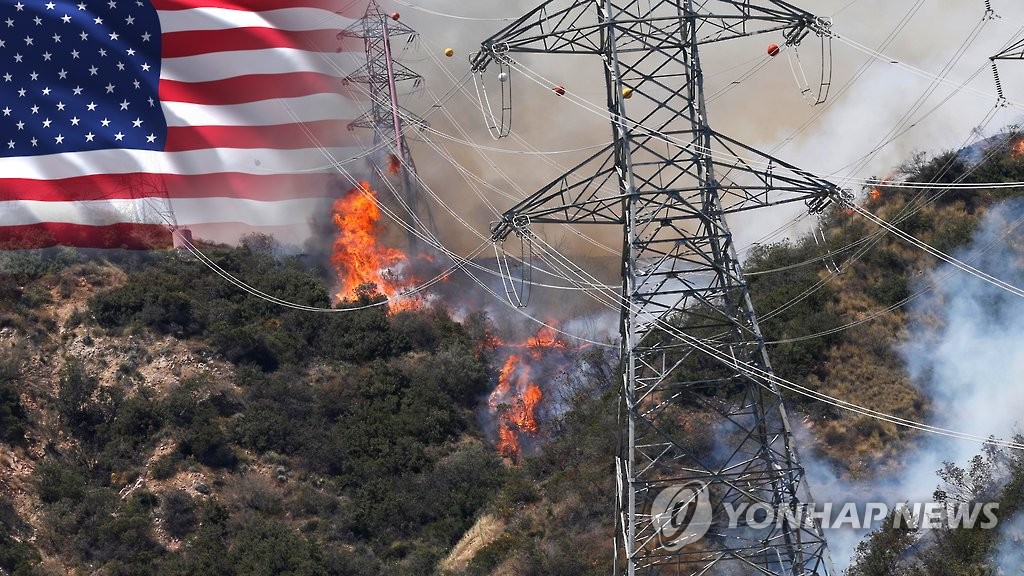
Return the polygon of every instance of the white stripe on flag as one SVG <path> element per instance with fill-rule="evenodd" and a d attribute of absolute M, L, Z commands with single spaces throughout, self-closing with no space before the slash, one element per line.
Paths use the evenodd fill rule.
<path fill-rule="evenodd" d="M 291 48 L 272 48 L 261 50 L 218 52 L 200 55 L 163 59 L 160 75 L 160 79 L 192 83 L 219 80 L 246 75 L 280 74 L 294 72 L 315 72 L 340 78 L 349 75 L 355 68 L 351 54 L 325 53 L 317 53 Z"/>
<path fill-rule="evenodd" d="M 289 8 L 259 12 L 253 12 L 220 8 L 195 8 L 183 10 L 158 11 L 162 33 L 188 31 L 219 30 L 252 27 L 275 28 L 288 31 L 302 31 L 328 29 L 342 30 L 347 28 L 355 21 L 330 11 L 314 8 Z"/>
<path fill-rule="evenodd" d="M 188 175 L 229 172 L 258 175 L 335 172 L 332 162 L 343 162 L 366 153 L 359 147 L 327 148 L 330 158 L 320 149 L 275 150 L 271 149 L 210 149 L 175 152 L 115 149 L 55 154 L 26 158 L 0 158 L 0 173 L 24 179 L 58 179 L 97 174 L 120 174 L 141 172 Z"/>
<path fill-rule="evenodd" d="M 179 102 L 161 102 L 168 127 L 207 126 L 268 126 L 344 118 L 356 118 L 361 115 L 360 104 L 342 95 L 326 93 L 293 98 L 287 98 L 230 105 L 208 105 Z"/>
<path fill-rule="evenodd" d="M 159 214 L 166 209 L 166 201 L 153 198 L 140 199 L 121 199 L 69 202 L 23 201 L 0 201 L 0 226 L 14 226 L 47 223 L 67 223 L 94 226 L 103 226 L 121 223 L 152 224 L 167 224 Z M 233 222 L 256 226 L 279 226 L 305 224 L 316 214 L 322 214 L 330 208 L 330 198 L 310 198 L 264 202 L 246 199 L 210 197 L 206 198 L 176 199 L 171 202 L 178 225 L 197 225 Z"/>

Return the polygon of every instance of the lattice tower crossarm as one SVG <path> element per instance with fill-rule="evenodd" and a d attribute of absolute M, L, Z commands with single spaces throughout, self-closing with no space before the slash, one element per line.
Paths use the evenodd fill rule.
<path fill-rule="evenodd" d="M 771 368 L 726 218 L 729 214 L 802 200 L 815 213 L 846 194 L 833 184 L 746 145 L 709 127 L 699 47 L 745 36 L 775 32 L 794 45 L 810 34 L 827 35 L 829 23 L 783 1 L 675 0 L 550 0 L 486 41 L 473 63 L 479 74 L 493 61 L 515 70 L 519 53 L 593 54 L 602 60 L 613 142 L 507 212 L 492 230 L 496 242 L 512 234 L 532 234 L 523 223 L 609 224 L 623 227 L 621 340 L 623 371 L 622 451 L 618 461 L 616 572 L 628 574 L 719 574 L 834 575 L 824 537 L 817 521 L 772 523 L 762 527 L 741 518 L 739 527 L 728 528 L 726 506 L 765 504 L 778 513 L 812 505 L 779 390 L 769 376 Z M 711 499 L 712 524 L 706 537 L 682 547 L 666 539 L 651 504 L 664 489 L 685 484 L 704 486 Z"/>

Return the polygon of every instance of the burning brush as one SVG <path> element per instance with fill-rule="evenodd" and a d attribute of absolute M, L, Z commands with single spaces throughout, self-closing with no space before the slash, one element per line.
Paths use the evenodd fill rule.
<path fill-rule="evenodd" d="M 408 275 L 409 258 L 399 250 L 381 245 L 378 238 L 381 233 L 380 220 L 380 209 L 375 200 L 376 194 L 365 181 L 334 202 L 333 208 L 333 220 L 337 229 L 331 260 L 341 285 L 336 297 L 342 301 L 358 299 L 359 290 L 371 285 L 389 299 L 391 312 L 415 308 L 421 304 L 418 298 L 402 295 L 415 284 L 415 279 Z"/>
<path fill-rule="evenodd" d="M 557 339 L 554 330 L 546 327 L 521 343 L 499 345 L 509 353 L 498 377 L 498 382 L 488 399 L 489 412 L 496 417 L 497 429 L 497 450 L 502 456 L 515 461 L 519 459 L 524 449 L 523 440 L 537 438 L 540 431 L 539 423 L 545 394 L 540 385 L 550 387 L 552 373 L 564 373 L 572 361 L 574 353 L 566 343 Z"/>

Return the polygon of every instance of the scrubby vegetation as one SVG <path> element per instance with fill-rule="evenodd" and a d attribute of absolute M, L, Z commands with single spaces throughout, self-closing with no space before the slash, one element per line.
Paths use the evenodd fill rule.
<path fill-rule="evenodd" d="M 543 449 L 513 466 L 499 458 L 481 426 L 480 405 L 496 376 L 489 322 L 481 313 L 456 321 L 442 305 L 391 314 L 368 285 L 346 312 L 313 314 L 275 306 L 241 292 L 192 259 L 169 253 L 99 255 L 64 250 L 0 255 L 0 518 L 0 575 L 76 573 L 111 575 L 413 575 L 478 576 L 504 574 L 573 576 L 610 573 L 618 369 L 597 349 L 586 350 L 565 389 L 564 415 L 549 423 Z M 871 226 L 837 208 L 822 219 L 828 249 L 845 272 L 831 279 L 819 263 L 824 248 L 809 238 L 757 248 L 749 256 L 750 287 L 776 370 L 785 377 L 835 396 L 919 420 L 928 418 L 928 401 L 907 377 L 894 350 L 906 322 L 900 308 L 872 319 L 872 314 L 909 297 L 914 279 L 932 263 L 885 235 L 862 255 L 854 242 L 873 233 Z M 926 241 L 947 250 L 967 242 L 986 207 L 1002 193 L 943 193 L 902 219 L 915 193 L 880 188 L 869 208 Z M 840 413 L 791 397 L 808 419 L 824 455 L 856 475 L 899 453 L 908 433 L 884 423 Z M 222 267 L 265 291 L 305 305 L 328 307 L 332 299 L 317 269 L 298 257 L 275 257 L 265 241 L 250 241 L 237 248 L 205 248 Z M 926 573 L 975 574 L 991 556 L 995 534 L 976 536 L 954 532 L 940 534 L 929 555 L 915 557 Z M 889 574 L 871 566 L 913 567 L 905 553 L 914 535 L 878 533 L 860 549 L 861 574 Z M 918 159 L 903 170 L 913 180 L 950 181 L 968 173 L 968 165 L 947 154 L 932 160 Z M 1001 461 L 1008 475 L 990 486 L 1010 510 L 1019 507 L 1020 465 L 1012 454 Z M 1006 155 L 965 178 L 1024 180 L 1024 163 Z M 680 418 L 695 452 L 711 448 L 713 430 L 696 410 Z M 955 486 L 975 472 L 950 469 L 942 479 Z M 965 561 L 939 573 L 939 559 L 952 555 Z M 799 338 L 855 322 L 855 327 L 818 338 Z M 686 369 L 715 371 L 717 367 L 696 360 Z M 811 296 L 790 303 L 821 283 Z"/>

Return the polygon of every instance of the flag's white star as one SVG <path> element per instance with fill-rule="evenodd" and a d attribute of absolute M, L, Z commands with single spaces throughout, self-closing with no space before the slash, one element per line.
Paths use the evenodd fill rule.
<path fill-rule="evenodd" d="M 72 19 L 69 15 L 65 14 L 61 19 L 64 23 L 70 23 L 70 22 Z"/>
<path fill-rule="evenodd" d="M 142 35 L 142 40 L 145 42 L 149 42 L 151 37 L 150 33 L 147 32 Z M 11 24 L 13 27 L 13 20 Z"/>
<path fill-rule="evenodd" d="M 104 56 L 104 58 L 107 54 L 106 50 L 102 48 L 98 50 L 100 51 L 99 52 L 100 56 Z"/>
<path fill-rule="evenodd" d="M 93 66 L 89 68 L 90 74 L 91 75 L 96 75 L 98 71 L 98 68 L 94 66 Z"/>
<path fill-rule="evenodd" d="M 23 11 L 24 7 L 24 3 L 23 5 L 19 0 L 19 2 L 15 4 L 16 11 Z"/>
<path fill-rule="evenodd" d="M 23 130 L 25 125 L 23 121 L 20 121 L 16 123 L 16 124 L 18 131 Z"/>
<path fill-rule="evenodd" d="M 126 100 L 125 100 L 120 103 L 121 109 L 122 110 L 127 110 L 129 106 L 130 102 Z"/>
<path fill-rule="evenodd" d="M 87 110 L 90 111 L 96 111 L 94 110 L 98 107 L 97 106 L 94 102 L 90 102 L 87 106 Z"/>
<path fill-rule="evenodd" d="M 8 146 L 11 150 L 12 149 L 15 147 L 15 143 L 13 140 L 8 142 Z"/>
<path fill-rule="evenodd" d="M 52 122 L 49 118 L 46 118 L 42 124 L 44 128 L 49 128 Z"/>
<path fill-rule="evenodd" d="M 130 48 L 126 50 L 127 55 L 131 56 L 135 55 L 135 50 L 131 48 Z"/>
<path fill-rule="evenodd" d="M 25 41 L 26 45 L 33 45 L 33 38 L 27 35 L 24 41 Z"/>
<path fill-rule="evenodd" d="M 117 40 L 119 39 L 119 35 L 115 32 L 111 32 L 109 35 L 110 39 L 113 40 Z"/>
<path fill-rule="evenodd" d="M 135 128 L 141 127 L 141 126 L 143 122 L 140 118 L 138 118 L 133 121 L 133 127 L 137 127 Z"/>
<path fill-rule="evenodd" d="M 123 133 L 119 132 L 115 134 L 115 139 L 116 141 L 120 141 L 123 140 L 124 136 Z"/>
<path fill-rule="evenodd" d="M 50 94 L 51 90 L 49 87 L 43 87 L 45 88 L 41 90 L 41 93 L 46 96 L 47 96 Z"/>
<path fill-rule="evenodd" d="M 79 124 L 80 120 L 78 117 L 73 117 L 70 121 L 73 126 L 77 126 Z"/>
<path fill-rule="evenodd" d="M 44 61 L 50 61 L 52 56 L 52 54 L 48 52 L 44 52 L 43 57 Z"/>
<path fill-rule="evenodd" d="M 6 116 L 10 116 L 12 110 L 8 107 L 5 107 L 2 111 L 5 117 Z"/>
<path fill-rule="evenodd" d="M 5 21 L 8 26 L 9 27 L 13 27 L 14 25 L 15 24 L 13 19 L 9 18 Z"/>
<path fill-rule="evenodd" d="M 83 41 L 86 41 L 88 38 L 88 34 L 84 31 L 80 33 L 80 36 Z"/>
<path fill-rule="evenodd" d="M 5 82 L 11 82 L 13 78 L 11 74 L 9 73 L 5 73 L 4 78 Z"/>
<path fill-rule="evenodd" d="M 139 89 L 141 85 L 139 81 L 137 79 L 133 81 L 133 84 L 134 88 Z"/>
<path fill-rule="evenodd" d="M 5 46 L 5 41 L 1 39 L 0 40 L 0 48 L 6 47 Z"/>
<path fill-rule="evenodd" d="M 115 87 L 113 84 L 109 83 L 108 84 L 105 88 L 106 88 L 107 93 L 113 93 L 115 89 Z"/>
<path fill-rule="evenodd" d="M 87 8 L 85 3 L 83 2 L 82 2 L 77 5 L 77 6 L 80 11 L 85 10 Z"/>
<path fill-rule="evenodd" d="M 98 25 L 102 25 L 103 21 L 101 17 L 97 17 L 95 18 L 94 19 L 94 23 Z"/>
<path fill-rule="evenodd" d="M 105 127 L 109 126 L 110 122 L 107 118 L 104 118 L 101 122 L 101 126 Z"/>
<path fill-rule="evenodd" d="M 66 105 L 62 102 L 58 102 L 58 103 L 56 106 L 59 111 L 63 111 L 65 109 Z"/>
<path fill-rule="evenodd" d="M 156 138 L 156 136 L 155 135 L 151 133 L 151 134 L 147 136 L 147 142 L 151 143 L 155 142 Z"/>
<path fill-rule="evenodd" d="M 16 53 L 14 56 L 15 62 L 19 63 L 22 62 L 24 56 L 19 53 Z"/>
<path fill-rule="evenodd" d="M 59 133 L 57 137 L 55 137 L 55 142 L 58 144 L 62 144 L 64 137 L 61 135 Z"/>
<path fill-rule="evenodd" d="M 36 25 L 42 25 L 42 20 L 39 16 L 35 16 L 33 20 Z"/>
<path fill-rule="evenodd" d="M 112 0 L 108 3 L 108 6 L 112 9 L 116 8 L 116 1 Z"/>
<path fill-rule="evenodd" d="M 36 114 L 39 112 L 39 108 L 37 105 L 33 105 L 31 108 L 31 110 L 32 114 Z"/>
<path fill-rule="evenodd" d="M 141 67 L 143 71 L 149 71 L 151 67 L 148 63 L 144 63 Z"/>
<path fill-rule="evenodd" d="M 31 145 L 34 147 L 36 147 L 38 143 L 38 141 L 34 136 L 31 140 Z"/>
<path fill-rule="evenodd" d="M 55 43 L 60 43 L 61 41 L 61 36 L 57 34 L 54 34 L 53 37 Z"/>
<path fill-rule="evenodd" d="M 126 19 L 126 23 L 129 25 L 133 25 L 134 23 L 134 17 L 130 16 L 129 15 Z"/>
<path fill-rule="evenodd" d="M 36 81 L 38 78 L 38 73 L 34 71 L 30 73 L 30 79 L 34 81 Z"/>
<path fill-rule="evenodd" d="M 83 90 L 80 86 L 76 86 L 73 90 L 73 95 L 81 95 L 81 93 Z"/>
<path fill-rule="evenodd" d="M 151 107 L 155 107 L 155 102 L 153 98 L 149 96 L 148 101 L 148 102 Z"/>
<path fill-rule="evenodd" d="M 125 65 L 121 62 L 118 62 L 116 66 L 117 66 L 118 70 L 122 71 L 125 69 Z"/>
<path fill-rule="evenodd" d="M 26 89 L 22 88 L 18 90 L 19 96 L 20 97 L 25 97 L 27 92 L 26 93 Z"/>
<path fill-rule="evenodd" d="M 79 57 L 79 52 L 76 50 L 72 50 L 71 55 L 73 59 L 78 59 Z"/>
<path fill-rule="evenodd" d="M 90 132 L 86 134 L 85 135 L 86 141 L 88 142 L 92 142 L 94 138 L 94 134 Z"/>
<path fill-rule="evenodd" d="M 58 72 L 59 79 L 66 79 L 68 73 L 66 70 L 62 69 Z"/>
<path fill-rule="evenodd" d="M 52 2 L 48 2 L 45 6 L 47 10 L 52 10 L 55 8 L 55 4 Z"/>

